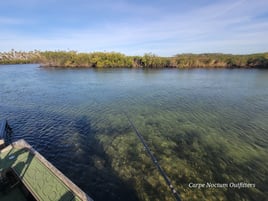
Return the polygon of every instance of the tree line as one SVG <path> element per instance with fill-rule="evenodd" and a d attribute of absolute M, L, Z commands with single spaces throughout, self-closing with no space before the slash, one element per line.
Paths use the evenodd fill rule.
<path fill-rule="evenodd" d="M 11 52 L 5 53 L 0 53 L 0 64 L 11 64 L 34 63 L 38 63 L 46 67 L 64 67 L 75 68 L 79 67 L 106 68 L 183 68 L 268 68 L 268 53 L 263 53 L 244 55 L 220 54 L 180 54 L 170 57 L 162 57 L 151 53 L 147 53 L 142 56 L 129 56 L 116 52 L 103 52 L 83 53 L 79 53 L 75 51 L 43 51 L 17 52 L 13 50 Z"/>

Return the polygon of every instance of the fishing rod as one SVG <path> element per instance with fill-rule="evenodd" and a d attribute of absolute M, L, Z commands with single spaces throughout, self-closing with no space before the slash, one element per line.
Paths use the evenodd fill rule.
<path fill-rule="evenodd" d="M 176 200 L 177 201 L 181 201 L 179 194 L 176 191 L 171 183 L 171 182 L 164 170 L 161 167 L 156 158 L 151 151 L 149 147 L 141 134 L 137 129 L 133 123 L 130 119 L 128 115 L 124 111 L 126 118 L 127 116 L 128 121 L 130 124 L 132 128 L 135 132 L 138 138 L 139 138 L 148 154 L 153 162 L 157 168 L 160 174 L 161 174 L 165 181 L 172 193 Z"/>

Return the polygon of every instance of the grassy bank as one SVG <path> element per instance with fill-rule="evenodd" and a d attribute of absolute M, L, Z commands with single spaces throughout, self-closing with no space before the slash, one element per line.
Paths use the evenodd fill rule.
<path fill-rule="evenodd" d="M 78 67 L 107 68 L 116 68 L 120 67 L 135 68 L 268 68 L 268 53 L 263 53 L 244 55 L 220 54 L 180 54 L 170 57 L 162 57 L 152 54 L 145 54 L 142 56 L 127 56 L 123 54 L 115 52 L 104 52 L 82 53 L 78 53 L 74 51 L 46 51 L 18 52 L 13 50 L 10 52 L 4 53 L 0 53 L 0 64 L 11 64 L 34 63 L 40 63 L 44 66 L 49 67 L 65 67 L 74 68 Z"/>

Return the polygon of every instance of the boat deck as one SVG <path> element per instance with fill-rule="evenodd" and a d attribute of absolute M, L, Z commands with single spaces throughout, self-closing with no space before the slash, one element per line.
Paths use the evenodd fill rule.
<path fill-rule="evenodd" d="M 20 145 L 26 142 L 25 141 L 14 144 L 10 145 L 4 149 L 0 153 L 0 171 L 2 175 L 7 171 L 10 170 L 14 171 L 17 176 L 20 180 L 31 193 L 36 200 L 49 201 L 78 201 L 91 200 L 88 196 L 75 185 L 58 170 L 38 153 L 34 150 L 26 143 L 29 147 L 21 146 Z"/>

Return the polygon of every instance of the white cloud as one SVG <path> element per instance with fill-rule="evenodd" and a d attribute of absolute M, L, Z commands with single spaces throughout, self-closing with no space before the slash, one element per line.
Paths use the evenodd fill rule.
<path fill-rule="evenodd" d="M 222 1 L 181 13 L 164 13 L 161 8 L 154 8 L 147 11 L 157 18 L 150 17 L 146 11 L 148 8 L 130 4 L 123 2 L 113 4 L 113 10 L 131 12 L 137 10 L 139 14 L 138 18 L 127 17 L 120 22 L 109 20 L 105 23 L 92 28 L 85 27 L 80 29 L 62 28 L 52 32 L 48 29 L 49 35 L 45 33 L 37 35 L 16 33 L 7 31 L 0 33 L 1 47 L 2 50 L 9 50 L 12 48 L 23 50 L 42 49 L 72 49 L 80 51 L 121 51 L 127 54 L 142 54 L 146 52 L 151 52 L 163 55 L 173 55 L 177 53 L 188 52 L 217 52 L 240 53 L 245 53 L 267 51 L 268 43 L 267 37 L 268 33 L 268 24 L 266 21 L 256 20 L 257 15 L 265 11 L 268 6 L 268 2 L 263 0 L 255 1 L 244 0 L 236 1 Z"/>

